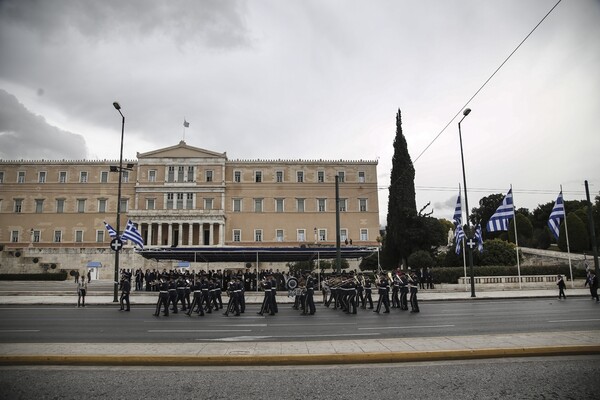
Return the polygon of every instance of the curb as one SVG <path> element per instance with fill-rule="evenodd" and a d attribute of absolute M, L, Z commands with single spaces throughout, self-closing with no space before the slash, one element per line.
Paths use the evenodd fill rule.
<path fill-rule="evenodd" d="M 168 355 L 133 355 L 129 356 L 115 355 L 16 355 L 0 356 L 0 365 L 54 365 L 99 366 L 259 366 L 314 365 L 358 364 L 373 363 L 391 363 L 462 360 L 519 357 L 540 357 L 574 355 L 587 355 L 600 354 L 600 345 L 575 345 L 571 346 L 557 346 L 483 349 L 429 351 L 421 352 L 359 353 L 271 355 L 210 355 L 206 356 Z"/>

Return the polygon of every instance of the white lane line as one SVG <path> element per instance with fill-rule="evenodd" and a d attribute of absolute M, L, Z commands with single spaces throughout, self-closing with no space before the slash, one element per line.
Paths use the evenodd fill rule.
<path fill-rule="evenodd" d="M 307 335 L 294 335 L 272 336 L 244 336 L 224 338 L 210 339 L 195 339 L 198 341 L 245 341 L 266 339 L 281 338 L 295 338 L 318 337 L 323 337 L 362 336 L 376 336 L 380 333 L 358 333 L 356 334 L 339 334 Z"/>
<path fill-rule="evenodd" d="M 600 319 L 573 319 L 571 320 L 556 320 L 546 321 L 549 323 L 554 323 L 573 322 L 593 322 L 600 321 Z"/>
<path fill-rule="evenodd" d="M 440 328 L 449 327 L 453 327 L 456 325 L 432 325 L 428 326 L 408 326 L 376 327 L 366 327 L 364 328 L 360 327 L 357 329 L 362 330 L 373 330 L 394 329 L 409 329 L 430 328 Z"/>
<path fill-rule="evenodd" d="M 5 330 L 0 330 L 0 333 L 19 333 L 36 332 L 40 332 L 40 330 L 34 330 L 20 329 L 16 329 L 10 330 L 12 329 L 9 329 Z"/>
<path fill-rule="evenodd" d="M 229 330 L 223 329 L 211 330 L 207 329 L 205 330 L 149 330 L 146 332 L 151 333 L 192 333 L 213 332 L 250 332 L 253 331 L 249 329 L 247 330 Z"/>

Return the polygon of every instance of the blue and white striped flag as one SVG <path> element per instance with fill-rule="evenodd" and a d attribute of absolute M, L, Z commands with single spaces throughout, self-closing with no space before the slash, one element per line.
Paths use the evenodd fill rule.
<path fill-rule="evenodd" d="M 561 220 L 565 217 L 565 212 L 562 191 L 561 191 L 557 199 L 549 217 L 548 224 L 549 228 L 556 240 L 558 240 L 559 236 Z"/>
<path fill-rule="evenodd" d="M 144 248 L 144 244 L 143 239 L 141 235 L 131 220 L 128 220 L 126 228 L 123 233 L 122 238 L 122 239 L 131 241 L 143 249 Z"/>
<path fill-rule="evenodd" d="M 478 246 L 478 250 L 480 253 L 483 252 L 483 246 L 482 229 L 480 224 L 477 224 L 476 228 L 475 229 L 474 237 L 477 242 Z"/>
<path fill-rule="evenodd" d="M 108 224 L 104 221 L 105 226 L 108 232 L 110 237 L 112 238 L 116 238 L 118 237 L 118 233 L 116 231 L 112 226 Z"/>
<path fill-rule="evenodd" d="M 460 193 L 459 193 L 456 204 L 453 219 L 455 226 L 463 225 L 462 224 L 462 217 L 461 200 Z"/>
<path fill-rule="evenodd" d="M 508 231 L 509 220 L 513 218 L 514 214 L 514 207 L 512 193 L 512 187 L 503 200 L 502 204 L 500 205 L 490 219 L 487 224 L 487 232 L 504 231 Z"/>
<path fill-rule="evenodd" d="M 456 248 L 455 249 L 456 254 L 459 255 L 461 251 L 461 243 L 465 237 L 465 234 L 462 225 L 457 225 L 455 231 Z"/>

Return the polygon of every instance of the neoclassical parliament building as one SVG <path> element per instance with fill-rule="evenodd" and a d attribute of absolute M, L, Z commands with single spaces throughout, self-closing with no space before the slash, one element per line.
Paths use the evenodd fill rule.
<path fill-rule="evenodd" d="M 339 190 L 340 242 L 361 246 L 377 246 L 379 233 L 377 161 L 349 160 L 229 160 L 226 154 L 191 146 L 182 141 L 178 145 L 138 154 L 136 160 L 123 160 L 120 227 L 122 232 L 129 219 L 136 224 L 146 247 L 207 247 L 231 246 L 264 247 L 316 245 L 336 246 L 336 206 L 335 181 L 337 175 Z M 116 228 L 118 189 L 118 162 L 106 160 L 0 160 L 0 273 L 37 273 L 57 268 L 65 270 L 84 269 L 90 265 L 112 266 L 113 253 L 109 246 L 111 240 L 104 221 Z M 135 255 L 129 243 L 123 252 L 123 266 L 130 268 L 151 268 L 151 262 Z M 111 277 L 108 269 L 96 276 Z"/>

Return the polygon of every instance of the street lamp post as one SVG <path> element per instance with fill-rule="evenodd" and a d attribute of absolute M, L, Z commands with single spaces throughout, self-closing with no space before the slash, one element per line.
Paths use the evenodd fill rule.
<path fill-rule="evenodd" d="M 461 154 L 462 170 L 463 177 L 464 193 L 466 213 L 466 220 L 467 228 L 466 233 L 468 252 L 468 256 L 470 272 L 471 293 L 471 297 L 476 297 L 475 292 L 474 278 L 473 257 L 473 247 L 474 243 L 472 239 L 472 235 L 470 223 L 469 218 L 469 211 L 466 178 L 464 162 L 463 148 L 462 144 L 461 123 L 471 112 L 471 108 L 466 108 L 463 112 L 463 117 L 458 123 L 459 137 Z"/>
<path fill-rule="evenodd" d="M 121 111 L 121 108 L 118 102 L 113 102 L 114 108 L 118 111 L 122 118 L 121 140 L 120 145 L 120 154 L 118 171 L 118 185 L 117 208 L 116 225 L 117 237 L 120 238 L 120 223 L 121 201 L 122 172 L 123 148 L 124 130 L 125 118 Z M 114 281 L 114 295 L 113 302 L 118 302 L 119 262 L 119 257 L 120 249 L 115 249 Z"/>

